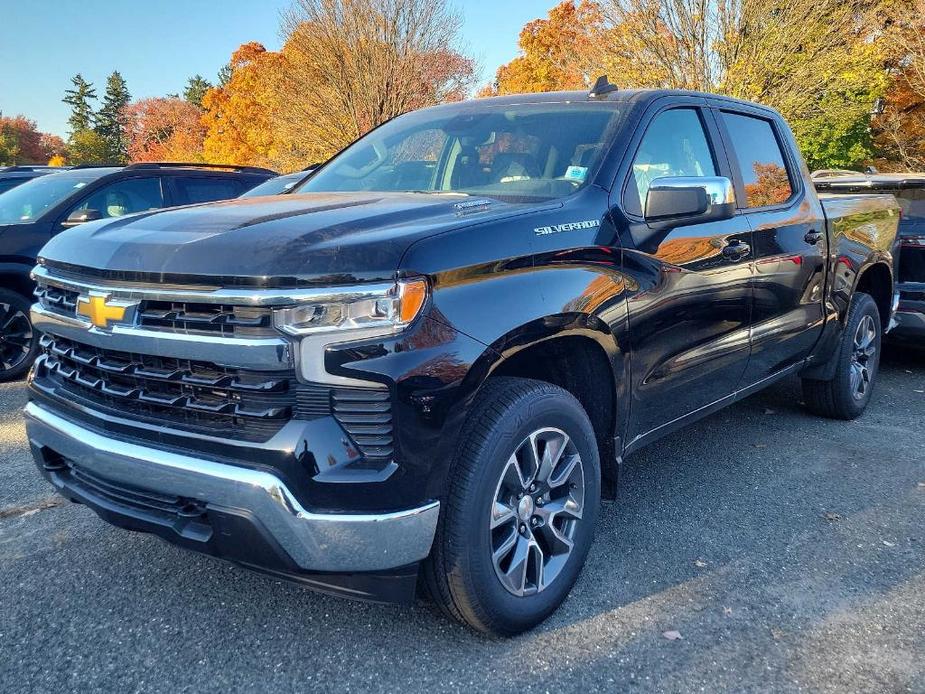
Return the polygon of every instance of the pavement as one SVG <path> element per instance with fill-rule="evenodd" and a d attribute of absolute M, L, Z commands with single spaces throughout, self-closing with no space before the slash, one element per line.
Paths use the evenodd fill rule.
<path fill-rule="evenodd" d="M 419 691 L 614 692 L 925 692 L 925 353 L 887 349 L 872 404 L 863 418 L 849 423 L 814 418 L 803 410 L 798 380 L 786 380 L 640 452 L 625 462 L 620 500 L 605 506 L 584 573 L 560 610 L 537 630 L 510 640 L 488 640 L 442 618 L 423 602 L 405 608 L 356 603 L 323 595 L 173 547 L 152 537 L 111 528 L 84 507 L 58 502 L 32 466 L 19 412 L 26 400 L 22 383 L 0 386 L 0 688 L 1 692 L 136 691 L 236 691 L 415 692 Z"/>

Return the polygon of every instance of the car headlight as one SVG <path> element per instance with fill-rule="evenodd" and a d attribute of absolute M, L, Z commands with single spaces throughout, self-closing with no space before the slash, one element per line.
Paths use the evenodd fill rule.
<path fill-rule="evenodd" d="M 413 321 L 421 311 L 427 299 L 427 282 L 419 278 L 410 280 L 400 280 L 393 284 L 379 284 L 336 289 L 295 305 L 278 309 L 274 313 L 274 326 L 289 335 L 300 336 L 347 331 L 359 331 L 365 337 L 384 336 L 397 333 Z"/>

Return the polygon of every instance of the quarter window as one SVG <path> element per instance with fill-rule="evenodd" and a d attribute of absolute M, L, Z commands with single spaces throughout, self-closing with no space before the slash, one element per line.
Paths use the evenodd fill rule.
<path fill-rule="evenodd" d="M 666 111 L 656 117 L 646 131 L 632 165 L 633 184 L 628 190 L 624 204 L 627 211 L 641 216 L 649 189 L 655 179 L 663 177 L 703 177 L 716 175 L 716 168 L 701 120 L 696 110 L 685 108 Z"/>
<path fill-rule="evenodd" d="M 736 156 L 743 181 L 746 197 L 746 204 L 749 209 L 784 204 L 793 196 L 793 189 L 783 154 L 771 123 L 765 119 L 732 113 L 724 113 L 724 119 Z"/>

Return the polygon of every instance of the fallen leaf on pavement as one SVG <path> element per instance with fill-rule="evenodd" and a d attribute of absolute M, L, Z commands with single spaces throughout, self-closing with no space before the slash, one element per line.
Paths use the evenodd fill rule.
<path fill-rule="evenodd" d="M 780 629 L 771 627 L 770 631 L 771 635 L 775 640 L 779 640 L 785 636 L 784 632 Z"/>
<path fill-rule="evenodd" d="M 697 558 L 694 562 L 694 565 L 698 568 L 704 568 L 708 566 L 708 562 L 702 559 Z"/>
<path fill-rule="evenodd" d="M 918 488 L 925 488 L 925 482 L 919 482 L 917 485 Z"/>
<path fill-rule="evenodd" d="M 890 542 L 885 540 L 883 540 L 882 543 L 887 547 L 895 547 L 895 543 Z"/>
<path fill-rule="evenodd" d="M 732 608 L 728 607 L 723 607 L 723 612 L 724 616 L 731 616 L 733 612 Z"/>
<path fill-rule="evenodd" d="M 666 639 L 672 641 L 676 640 L 680 640 L 683 638 L 679 631 L 673 630 L 669 630 L 662 633 L 662 636 Z"/>
<path fill-rule="evenodd" d="M 766 408 L 764 412 L 765 415 L 772 415 L 776 414 L 776 411 L 770 408 Z"/>
<path fill-rule="evenodd" d="M 823 514 L 824 518 L 829 521 L 835 521 L 842 520 L 843 516 L 835 512 L 830 511 Z"/>

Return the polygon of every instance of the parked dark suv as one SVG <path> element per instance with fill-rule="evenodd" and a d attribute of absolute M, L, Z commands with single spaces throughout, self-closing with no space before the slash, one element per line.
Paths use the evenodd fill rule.
<path fill-rule="evenodd" d="M 60 232 L 88 221 L 113 218 L 167 207 L 235 198 L 247 190 L 275 176 L 275 172 L 262 168 L 176 163 L 141 163 L 122 167 L 79 167 L 38 177 L 0 195 L 0 382 L 22 377 L 28 369 L 38 349 L 38 335 L 33 333 L 29 313 L 34 286 L 30 277 L 39 249 L 51 238 Z"/>
<path fill-rule="evenodd" d="M 36 165 L 18 165 L 14 166 L 6 166 L 0 167 L 0 194 L 1 194 L 37 177 L 66 170 L 61 167 L 56 167 Z"/>
<path fill-rule="evenodd" d="M 813 174 L 814 185 L 820 192 L 856 196 L 860 194 L 894 194 L 900 207 L 898 267 L 896 273 L 900 297 L 896 318 L 897 325 L 891 333 L 893 337 L 925 346 L 925 173 L 862 173 L 847 171 L 820 171 Z"/>

